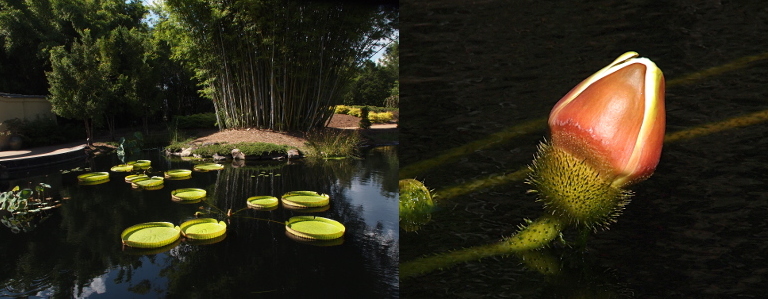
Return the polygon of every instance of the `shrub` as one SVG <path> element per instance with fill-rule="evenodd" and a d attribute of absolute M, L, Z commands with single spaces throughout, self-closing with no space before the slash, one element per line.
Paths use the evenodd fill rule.
<path fill-rule="evenodd" d="M 185 116 L 176 116 L 174 120 L 176 128 L 180 129 L 201 128 L 217 128 L 217 122 L 215 113 L 201 113 Z"/>
<path fill-rule="evenodd" d="M 363 129 L 369 129 L 371 126 L 371 121 L 369 118 L 369 108 L 364 106 L 361 110 L 359 127 Z"/>
<path fill-rule="evenodd" d="M 371 122 L 376 123 L 386 123 L 393 119 L 393 114 L 390 112 L 382 112 L 378 113 L 374 112 L 370 112 L 368 117 Z"/>
<path fill-rule="evenodd" d="M 7 135 L 15 134 L 21 136 L 25 147 L 32 147 L 52 145 L 64 143 L 80 139 L 82 139 L 84 135 L 82 128 L 69 124 L 59 125 L 56 120 L 45 118 L 37 118 L 34 120 L 22 120 L 14 117 L 14 119 L 3 121 L 7 128 Z"/>
<path fill-rule="evenodd" d="M 339 114 L 348 114 L 350 107 L 349 106 L 341 105 L 337 105 L 335 108 L 335 109 L 334 113 Z"/>
<path fill-rule="evenodd" d="M 346 113 L 349 115 L 357 117 L 361 117 L 361 109 L 359 108 L 350 108 L 348 112 Z"/>
<path fill-rule="evenodd" d="M 194 150 L 193 153 L 202 155 L 203 156 L 213 156 L 214 154 L 225 155 L 231 154 L 232 150 L 236 148 L 246 155 L 266 155 L 272 153 L 280 153 L 284 154 L 293 147 L 285 145 L 278 145 L 269 143 L 255 142 L 257 143 L 244 142 L 231 144 L 228 143 L 214 144 L 201 147 Z"/>

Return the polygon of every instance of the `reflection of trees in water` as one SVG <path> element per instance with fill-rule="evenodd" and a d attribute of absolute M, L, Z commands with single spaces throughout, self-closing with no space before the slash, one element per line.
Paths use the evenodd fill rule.
<path fill-rule="evenodd" d="M 13 234 L 7 229 L 0 230 L 0 251 L 4 260 L 0 265 L 0 288 L 30 295 L 47 290 L 62 298 L 71 298 L 86 291 L 94 279 L 116 269 L 108 279 L 118 284 L 130 284 L 129 292 L 144 293 L 151 287 L 153 292 L 166 288 L 136 277 L 136 272 L 147 267 L 161 267 L 160 276 L 168 279 L 167 294 L 172 296 L 217 297 L 231 297 L 237 295 L 259 296 L 261 291 L 266 294 L 309 295 L 323 289 L 342 298 L 349 294 L 370 294 L 372 289 L 381 290 L 390 297 L 397 295 L 397 236 L 388 234 L 382 225 L 367 228 L 360 207 L 350 205 L 343 193 L 355 179 L 366 178 L 376 182 L 388 180 L 380 177 L 395 165 L 390 157 L 386 163 L 350 159 L 311 164 L 304 161 L 290 165 L 283 163 L 247 163 L 246 168 L 228 168 L 216 173 L 196 173 L 189 181 L 168 181 L 160 191 L 134 191 L 124 182 L 119 174 L 112 174 L 111 182 L 94 186 L 62 185 L 60 192 L 71 197 L 53 216 L 30 233 Z M 330 247 L 318 247 L 297 243 L 286 237 L 284 225 L 251 218 L 266 218 L 281 222 L 301 213 L 282 208 L 269 212 L 245 210 L 230 218 L 227 239 L 214 245 L 196 246 L 183 243 L 166 253 L 141 256 L 127 254 L 121 250 L 119 236 L 123 229 L 137 223 L 152 221 L 167 221 L 178 224 L 206 204 L 182 205 L 171 202 L 168 193 L 175 187 L 207 186 L 209 202 L 224 211 L 230 208 L 235 211 L 245 207 L 247 197 L 257 195 L 279 196 L 288 191 L 311 190 L 329 194 L 331 198 L 331 210 L 311 214 L 339 220 L 348 228 L 344 244 Z M 62 182 L 75 182 L 77 173 L 63 175 Z M 165 165 L 158 163 L 161 168 L 186 168 L 185 165 Z M 368 171 L 368 167 L 380 167 L 375 171 Z M 223 215 L 208 215 L 222 220 Z"/>
<path fill-rule="evenodd" d="M 129 269 L 135 269 L 141 266 L 138 256 L 127 255 L 121 251 L 119 236 L 123 228 L 136 224 L 137 218 L 146 219 L 168 219 L 169 209 L 159 209 L 147 201 L 158 201 L 158 194 L 152 194 L 130 190 L 121 179 L 114 179 L 102 185 L 88 186 L 74 185 L 63 187 L 62 193 L 69 194 L 70 198 L 58 209 L 58 213 L 32 233 L 6 237 L 0 250 L 5 255 L 0 278 L 4 287 L 13 290 L 40 290 L 51 289 L 58 297 L 67 298 L 76 296 L 96 277 L 103 275 L 107 270 L 117 265 Z M 65 181 L 74 181 L 74 176 L 80 173 L 65 175 Z"/>
<path fill-rule="evenodd" d="M 335 219 L 346 225 L 345 243 L 339 246 L 319 247 L 298 243 L 286 237 L 284 225 L 252 218 L 270 219 L 281 222 L 301 213 L 283 208 L 268 212 L 249 210 L 241 211 L 231 218 L 227 237 L 223 242 L 207 246 L 192 246 L 183 244 L 172 251 L 177 260 L 162 272 L 170 278 L 169 293 L 179 297 L 185 295 L 222 297 L 261 294 L 288 296 L 330 295 L 346 297 L 351 294 L 368 294 L 377 289 L 383 297 L 397 297 L 397 287 L 397 234 L 386 231 L 381 223 L 375 227 L 367 227 L 362 215 L 362 207 L 350 205 L 348 199 L 344 198 L 344 191 L 352 185 L 352 181 L 367 177 L 380 181 L 383 173 L 393 169 L 391 159 L 386 166 L 361 160 L 346 159 L 313 163 L 305 161 L 297 164 L 274 167 L 266 165 L 224 169 L 219 173 L 211 201 L 222 211 L 229 209 L 236 211 L 246 207 L 245 198 L 258 195 L 271 195 L 279 197 L 287 191 L 309 190 L 330 194 L 332 208 L 325 212 L 310 214 Z M 369 171 L 368 167 L 380 167 L 375 171 Z M 390 175 L 396 179 L 397 174 L 394 170 Z M 391 150 L 381 155 L 395 154 Z"/>

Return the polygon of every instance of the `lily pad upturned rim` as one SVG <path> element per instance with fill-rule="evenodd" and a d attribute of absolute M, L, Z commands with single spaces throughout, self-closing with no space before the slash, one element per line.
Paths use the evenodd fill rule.
<path fill-rule="evenodd" d="M 133 165 L 134 168 L 137 168 L 142 169 L 147 168 L 151 166 L 151 160 L 137 160 L 135 161 L 130 161 L 125 164 L 128 164 Z"/>
<path fill-rule="evenodd" d="M 212 239 L 223 235 L 226 231 L 227 226 L 225 222 L 212 218 L 201 218 L 197 219 L 193 219 L 180 224 L 181 232 L 187 239 L 201 240 Z"/>
<path fill-rule="evenodd" d="M 83 182 L 98 182 L 109 179 L 109 173 L 107 172 L 90 172 L 88 173 L 82 174 L 77 176 L 78 181 Z"/>
<path fill-rule="evenodd" d="M 293 216 L 286 223 L 286 231 L 296 236 L 307 239 L 314 240 L 330 240 L 339 238 L 343 236 L 346 230 L 344 225 L 335 220 L 323 217 L 315 216 Z"/>
<path fill-rule="evenodd" d="M 165 178 L 184 178 L 190 176 L 191 176 L 192 170 L 186 169 L 170 169 L 172 170 L 165 171 L 164 174 Z"/>
<path fill-rule="evenodd" d="M 133 179 L 132 183 L 142 187 L 151 187 L 161 185 L 164 183 L 164 177 L 154 176 L 153 177 L 149 177 L 145 179 L 141 178 Z"/>
<path fill-rule="evenodd" d="M 178 201 L 190 201 L 199 199 L 203 198 L 207 195 L 207 191 L 205 189 L 197 188 L 183 188 L 177 189 L 171 192 L 172 199 Z"/>
<path fill-rule="evenodd" d="M 125 229 L 121 234 L 122 243 L 130 247 L 143 248 L 156 248 L 165 246 L 174 242 L 181 236 L 181 232 L 180 227 L 168 222 L 147 222 L 134 225 Z"/>
<path fill-rule="evenodd" d="M 293 195 L 283 196 L 282 199 L 285 204 L 290 206 L 299 207 L 309 207 L 307 208 L 316 207 L 320 207 L 328 205 L 330 203 L 328 194 L 309 195 L 295 194 Z"/>
<path fill-rule="evenodd" d="M 318 192 L 314 191 L 289 191 L 282 195 L 282 197 L 298 195 L 312 196 L 314 195 L 315 196 L 320 195 Z"/>
<path fill-rule="evenodd" d="M 127 175 L 124 180 L 125 180 L 126 183 L 132 183 L 133 180 L 145 178 L 149 179 L 149 176 L 145 174 L 135 174 L 133 175 Z"/>
<path fill-rule="evenodd" d="M 130 172 L 133 170 L 134 166 L 135 165 L 129 164 L 118 164 L 120 165 L 116 165 L 110 168 L 110 171 L 115 172 Z"/>
<path fill-rule="evenodd" d="M 273 196 L 265 195 L 260 196 L 254 196 L 250 197 L 246 200 L 248 207 L 257 209 L 268 208 L 276 207 L 278 205 L 279 201 L 277 197 Z"/>
<path fill-rule="evenodd" d="M 224 168 L 224 165 L 216 163 L 202 163 L 204 164 L 199 164 L 194 166 L 193 169 L 196 171 L 205 172 L 209 171 L 220 170 Z"/>

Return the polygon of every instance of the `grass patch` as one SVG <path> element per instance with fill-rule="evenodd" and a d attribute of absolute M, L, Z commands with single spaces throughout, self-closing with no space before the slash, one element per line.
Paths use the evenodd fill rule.
<path fill-rule="evenodd" d="M 338 157 L 353 157 L 357 152 L 357 147 L 361 140 L 359 133 L 355 130 L 330 130 L 326 129 L 309 132 L 306 136 L 307 156 L 310 157 L 329 158 Z"/>
<path fill-rule="evenodd" d="M 184 140 L 182 140 L 172 141 L 167 147 L 166 145 L 166 150 L 170 151 L 171 152 L 175 152 L 182 151 L 182 149 L 191 147 L 190 143 L 195 139 L 193 138 L 188 138 Z"/>
<path fill-rule="evenodd" d="M 200 147 L 194 150 L 193 149 L 193 154 L 198 154 L 204 156 L 213 156 L 214 154 L 223 155 L 231 154 L 232 150 L 236 148 L 238 149 L 246 155 L 263 155 L 280 153 L 278 154 L 287 154 L 287 151 L 294 148 L 286 145 L 279 145 L 268 143 L 256 143 L 242 142 L 232 144 L 228 143 L 212 144 Z M 173 145 L 178 147 L 178 144 Z M 186 145 L 187 148 L 190 145 Z"/>

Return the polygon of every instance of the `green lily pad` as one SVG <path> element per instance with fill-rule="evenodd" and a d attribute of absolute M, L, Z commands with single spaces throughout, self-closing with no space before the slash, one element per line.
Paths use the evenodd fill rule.
<path fill-rule="evenodd" d="M 284 204 L 289 207 L 298 208 L 305 208 L 320 207 L 325 206 L 329 204 L 329 196 L 326 194 L 319 194 L 313 191 L 294 191 L 286 193 L 288 195 L 283 195 L 282 199 Z"/>
<path fill-rule="evenodd" d="M 164 177 L 154 176 L 150 178 L 137 178 L 131 181 L 131 182 L 134 187 L 141 188 L 147 190 L 155 190 L 162 189 L 164 182 Z"/>
<path fill-rule="evenodd" d="M 183 188 L 181 189 L 177 189 L 171 192 L 172 200 L 177 201 L 191 201 L 200 199 L 206 196 L 207 193 L 206 190 L 198 188 Z"/>
<path fill-rule="evenodd" d="M 174 242 L 180 237 L 180 227 L 168 222 L 148 222 L 131 226 L 123 231 L 121 235 L 122 243 L 128 246 L 140 248 L 156 248 L 165 246 Z"/>
<path fill-rule="evenodd" d="M 130 161 L 125 164 L 134 165 L 132 166 L 136 169 L 146 169 L 150 167 L 151 165 L 151 160 L 139 160 L 135 161 Z"/>
<path fill-rule="evenodd" d="M 134 166 L 135 165 L 129 164 L 120 164 L 110 168 L 111 171 L 114 172 L 130 172 L 133 170 Z"/>
<path fill-rule="evenodd" d="M 273 196 L 255 196 L 247 198 L 247 207 L 255 209 L 266 209 L 276 207 L 278 204 L 278 199 Z"/>
<path fill-rule="evenodd" d="M 181 224 L 180 228 L 182 233 L 186 238 L 196 240 L 203 240 L 212 239 L 223 235 L 226 231 L 227 226 L 225 222 L 210 218 L 201 218 L 187 221 Z"/>
<path fill-rule="evenodd" d="M 286 223 L 286 231 L 296 236 L 307 239 L 314 240 L 330 240 L 339 238 L 343 236 L 345 232 L 345 226 L 337 221 L 328 218 L 313 216 L 296 216 L 290 218 Z"/>
<path fill-rule="evenodd" d="M 169 170 L 164 173 L 165 174 L 165 178 L 172 178 L 177 179 L 182 178 L 186 178 L 191 176 L 192 171 L 187 169 L 172 169 L 174 170 Z"/>
<path fill-rule="evenodd" d="M 130 175 L 126 176 L 124 180 L 128 183 L 132 183 L 133 180 L 140 179 L 147 179 L 150 177 L 145 174 L 137 174 L 135 175 Z"/>
<path fill-rule="evenodd" d="M 78 181 L 82 183 L 88 183 L 99 182 L 104 181 L 109 179 L 109 173 L 107 172 L 92 172 L 83 174 L 77 176 Z"/>
<path fill-rule="evenodd" d="M 196 171 L 205 172 L 209 171 L 220 170 L 224 168 L 224 166 L 220 164 L 214 163 L 203 163 L 205 164 L 201 164 L 195 165 L 193 169 Z"/>

